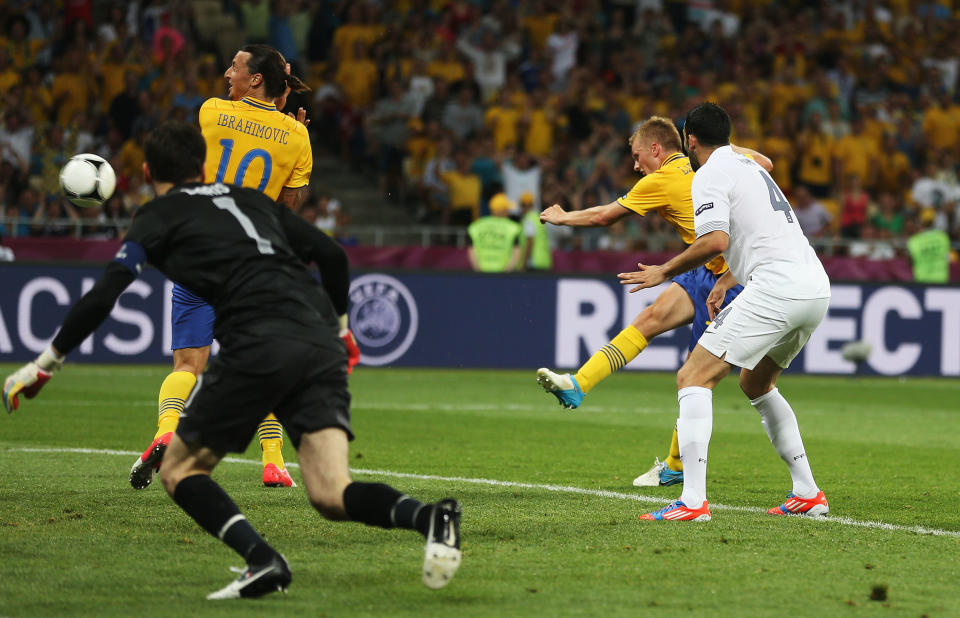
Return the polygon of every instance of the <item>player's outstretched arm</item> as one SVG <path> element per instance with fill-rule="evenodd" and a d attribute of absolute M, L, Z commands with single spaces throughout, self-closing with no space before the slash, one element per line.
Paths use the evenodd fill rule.
<path fill-rule="evenodd" d="M 29 398 L 33 398 L 61 365 L 66 355 L 76 347 L 100 325 L 108 316 L 119 296 L 136 277 L 127 267 L 116 262 L 112 262 L 93 288 L 82 297 L 70 310 L 52 344 L 34 361 L 23 366 L 4 380 L 2 396 L 4 408 L 9 412 L 19 409 L 19 395 Z"/>
<path fill-rule="evenodd" d="M 621 273 L 617 275 L 622 285 L 636 285 L 628 291 L 632 293 L 643 289 L 653 287 L 671 278 L 700 266 L 722 253 L 727 247 L 729 243 L 729 236 L 725 231 L 717 230 L 699 237 L 683 252 L 662 265 L 646 265 L 638 263 L 638 270 L 630 273 Z"/>
<path fill-rule="evenodd" d="M 608 226 L 630 214 L 630 211 L 615 201 L 606 205 L 596 206 L 582 210 L 566 211 L 558 204 L 553 205 L 541 212 L 540 217 L 541 222 L 574 227 L 603 227 Z"/>

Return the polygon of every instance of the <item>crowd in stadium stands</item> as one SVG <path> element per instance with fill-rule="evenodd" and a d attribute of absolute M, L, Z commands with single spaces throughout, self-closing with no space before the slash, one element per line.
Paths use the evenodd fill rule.
<path fill-rule="evenodd" d="M 531 192 L 537 207 L 558 203 L 574 209 L 612 202 L 637 180 L 626 143 L 635 123 L 654 114 L 681 121 L 687 109 L 704 98 L 722 103 L 734 119 L 734 142 L 761 151 L 774 160 L 774 178 L 788 194 L 807 235 L 845 238 L 850 254 L 880 258 L 894 256 L 923 219 L 960 240 L 960 106 L 957 89 L 960 60 L 960 23 L 949 2 L 891 1 L 646 0 L 358 0 L 348 1 L 246 0 L 93 2 L 9 1 L 0 6 L 0 88 L 3 125 L 0 129 L 0 201 L 7 216 L 30 217 L 31 224 L 7 225 L 0 234 L 69 235 L 74 228 L 56 221 L 82 218 L 84 236 L 109 236 L 150 193 L 140 180 L 143 134 L 165 117 L 192 119 L 204 98 L 224 95 L 223 70 L 235 50 L 244 42 L 267 42 L 278 48 L 313 89 L 305 99 L 292 96 L 288 108 L 309 107 L 315 151 L 327 148 L 362 173 L 376 176 L 384 195 L 422 222 L 464 225 L 489 212 L 489 198 L 504 191 L 520 215 L 520 197 Z M 558 248 L 659 250 L 678 248 L 676 236 L 659 217 L 648 215 L 601 230 L 550 229 Z M 73 209 L 58 193 L 57 174 L 66 157 L 73 152 L 96 152 L 112 161 L 120 179 L 117 194 L 101 209 Z M 341 211 L 329 197 L 317 195 L 304 207 L 304 216 L 333 231 Z"/>

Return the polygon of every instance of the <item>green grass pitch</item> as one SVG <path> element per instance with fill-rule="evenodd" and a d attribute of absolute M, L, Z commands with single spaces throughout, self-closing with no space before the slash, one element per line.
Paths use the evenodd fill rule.
<path fill-rule="evenodd" d="M 295 575 L 289 594 L 250 601 L 208 603 L 203 597 L 228 582 L 239 559 L 185 516 L 156 484 L 139 493 L 126 484 L 129 467 L 155 431 L 157 388 L 169 369 L 157 366 L 67 366 L 37 398 L 0 422 L 0 616 L 185 616 L 592 616 L 687 615 L 764 616 L 960 616 L 960 380 L 783 377 L 779 386 L 797 412 L 814 473 L 831 504 L 829 521 L 768 517 L 762 511 L 781 502 L 790 485 L 786 469 L 769 444 L 756 415 L 730 377 L 717 389 L 708 488 L 714 519 L 710 523 L 640 522 L 636 516 L 678 497 L 678 487 L 634 489 L 631 480 L 665 454 L 676 413 L 674 375 L 625 373 L 612 377 L 591 394 L 579 411 L 565 411 L 535 385 L 534 371 L 403 370 L 359 368 L 352 377 L 354 430 L 351 459 L 356 479 L 384 481 L 426 501 L 452 496 L 463 502 L 463 564 L 452 584 L 440 591 L 427 590 L 419 581 L 423 547 L 418 534 L 326 522 L 308 507 L 303 491 L 260 487 L 257 443 L 236 462 L 224 462 L 214 474 L 256 527 L 289 558 Z M 3 376 L 15 366 L 0 365 Z"/>

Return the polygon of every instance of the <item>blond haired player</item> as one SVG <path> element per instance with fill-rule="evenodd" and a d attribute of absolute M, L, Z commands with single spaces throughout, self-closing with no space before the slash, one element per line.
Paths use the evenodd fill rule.
<path fill-rule="evenodd" d="M 683 155 L 680 135 L 673 122 L 667 118 L 653 116 L 640 125 L 629 140 L 636 171 L 645 174 L 626 195 L 609 204 L 570 212 L 555 204 L 541 212 L 541 221 L 558 225 L 585 227 L 608 226 L 630 214 L 644 215 L 655 211 L 675 228 L 684 242 L 690 245 L 695 239 L 691 184 L 694 175 L 688 158 Z M 545 368 L 537 370 L 537 379 L 541 386 L 556 397 L 565 408 L 578 408 L 587 393 L 601 381 L 630 362 L 644 350 L 652 338 L 683 325 L 693 324 L 690 349 L 694 347 L 709 323 L 705 301 L 716 281 L 728 268 L 721 256 L 701 267 L 677 277 L 661 294 L 609 343 L 596 352 L 574 375 L 556 373 Z M 675 428 L 668 456 L 663 463 L 656 459 L 653 468 L 634 480 L 634 486 L 671 485 L 684 482 L 676 429 Z M 766 157 L 746 148 L 735 147 L 737 151 L 753 157 L 765 167 L 772 170 L 772 163 Z M 724 303 L 732 301 L 741 288 L 737 286 L 729 291 Z"/>
<path fill-rule="evenodd" d="M 297 118 L 281 113 L 289 91 L 301 92 L 309 89 L 299 79 L 289 74 L 289 66 L 278 51 L 266 45 L 248 45 L 238 50 L 224 74 L 229 87 L 227 100 L 212 97 L 203 104 L 199 113 L 199 125 L 207 146 L 203 177 L 209 182 L 220 182 L 256 189 L 295 210 L 306 198 L 312 166 L 312 151 L 302 108 Z M 173 291 L 172 329 L 173 370 L 162 383 L 160 391 L 158 428 L 152 443 L 131 468 L 130 481 L 134 488 L 143 489 L 150 484 L 198 376 L 206 367 L 213 338 L 214 308 L 185 288 L 175 284 Z M 293 481 L 285 467 L 281 451 L 283 443 L 282 427 L 272 413 L 257 428 L 262 452 L 263 484 L 270 487 L 293 486 Z M 349 347 L 353 339 L 342 322 Z"/>

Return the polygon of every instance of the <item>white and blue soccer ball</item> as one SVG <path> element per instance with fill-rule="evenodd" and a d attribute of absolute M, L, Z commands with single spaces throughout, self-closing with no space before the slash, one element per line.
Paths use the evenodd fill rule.
<path fill-rule="evenodd" d="M 60 174 L 60 185 L 65 195 L 73 205 L 89 208 L 99 207 L 112 196 L 116 187 L 116 175 L 111 165 L 103 158 L 94 154 L 84 153 L 73 156 L 62 168 Z"/>

